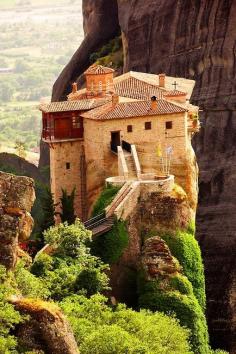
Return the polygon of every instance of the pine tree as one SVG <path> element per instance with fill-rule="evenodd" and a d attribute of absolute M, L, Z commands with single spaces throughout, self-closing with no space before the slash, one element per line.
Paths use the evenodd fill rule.
<path fill-rule="evenodd" d="M 42 198 L 41 203 L 43 211 L 44 216 L 43 218 L 43 222 L 41 226 L 42 232 L 50 228 L 50 227 L 55 225 L 55 218 L 54 220 L 55 213 L 55 209 L 56 205 L 54 204 L 53 195 L 49 187 L 45 187 L 45 192 L 43 197 Z"/>
<path fill-rule="evenodd" d="M 63 222 L 68 222 L 69 225 L 74 223 L 76 219 L 76 217 L 74 209 L 75 189 L 75 188 L 71 191 L 73 192 L 69 195 L 66 190 L 62 189 L 62 195 L 60 199 L 61 203 L 61 207 L 62 211 L 60 214 L 61 220 Z"/>

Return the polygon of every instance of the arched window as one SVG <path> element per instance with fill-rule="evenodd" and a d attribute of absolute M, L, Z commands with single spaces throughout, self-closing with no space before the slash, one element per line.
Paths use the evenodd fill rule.
<path fill-rule="evenodd" d="M 110 80 L 107 80 L 106 85 L 106 89 L 108 93 L 110 90 Z"/>
<path fill-rule="evenodd" d="M 99 81 L 99 92 L 102 92 L 102 81 Z"/>

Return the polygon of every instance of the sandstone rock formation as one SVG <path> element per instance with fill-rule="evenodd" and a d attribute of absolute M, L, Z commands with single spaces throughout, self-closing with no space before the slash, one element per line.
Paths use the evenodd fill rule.
<path fill-rule="evenodd" d="M 48 183 L 49 176 L 47 178 L 46 173 L 42 174 L 37 166 L 36 166 L 28 161 L 14 154 L 8 153 L 2 152 L 4 153 L 0 153 L 0 170 L 6 171 L 4 170 L 9 168 L 9 172 L 14 171 L 23 176 L 27 176 L 43 183 Z M 47 166 L 50 164 L 45 161 L 43 161 L 43 166 Z"/>
<path fill-rule="evenodd" d="M 190 223 L 193 217 L 195 211 L 191 209 L 190 202 L 181 188 L 177 190 L 175 186 L 174 190 L 168 193 L 148 193 L 148 191 L 140 194 L 137 205 L 133 209 L 127 218 L 127 225 L 129 237 L 129 244 L 118 263 L 112 266 L 111 282 L 113 294 L 118 300 L 134 305 L 134 299 L 137 298 L 136 291 L 136 282 L 135 280 L 146 236 L 157 235 L 163 233 L 174 232 L 179 229 L 186 229 Z M 167 248 L 162 242 L 162 250 L 166 252 Z"/>
<path fill-rule="evenodd" d="M 142 267 L 145 271 L 146 276 L 147 280 L 158 279 L 160 276 L 163 280 L 163 277 L 168 277 L 179 272 L 181 270 L 176 259 L 172 255 L 168 247 L 164 241 L 160 237 L 156 236 L 150 238 L 145 241 L 142 251 L 141 262 Z"/>
<path fill-rule="evenodd" d="M 19 177 L 0 172 L 0 264 L 3 264 L 8 270 L 14 268 L 17 260 L 18 248 L 18 242 L 28 239 L 32 230 L 33 224 L 33 220 L 29 213 L 33 205 L 35 199 L 34 186 L 33 180 L 27 177 Z"/>
<path fill-rule="evenodd" d="M 71 93 L 71 85 L 86 69 L 90 64 L 90 55 L 97 50 L 108 41 L 116 36 L 119 31 L 118 17 L 117 0 L 84 0 L 83 5 L 84 27 L 85 37 L 79 49 L 75 53 L 69 63 L 64 69 L 57 80 L 54 85 L 52 99 L 54 101 L 65 99 L 67 94 Z"/>
<path fill-rule="evenodd" d="M 17 328 L 17 337 L 19 338 L 20 344 L 30 350 L 42 350 L 46 354 L 79 354 L 79 352 L 73 333 L 68 322 L 57 306 L 49 303 L 38 300 L 15 298 L 10 301 L 20 313 L 30 316 L 30 320 L 26 321 Z"/>
<path fill-rule="evenodd" d="M 202 108 L 202 131 L 195 140 L 195 149 L 200 170 L 200 198 L 197 216 L 197 234 L 202 247 L 206 271 L 208 307 L 208 318 L 212 344 L 216 347 L 222 347 L 236 351 L 233 340 L 236 336 L 235 314 L 235 304 L 232 300 L 235 296 L 235 288 L 232 281 L 236 276 L 235 255 L 236 229 L 234 201 L 236 197 L 235 177 L 235 138 L 236 134 L 235 109 L 236 88 L 233 80 L 235 76 L 236 63 L 235 58 L 235 47 L 236 29 L 235 24 L 236 4 L 234 0 L 194 1 L 182 0 L 118 0 L 118 16 L 123 38 L 125 71 L 131 70 L 146 71 L 155 73 L 164 72 L 169 75 L 180 76 L 196 80 L 196 86 L 193 94 L 194 102 Z M 65 96 L 72 78 L 63 74 L 59 78 L 54 89 L 54 99 Z M 80 75 L 84 69 L 75 57 L 65 70 Z M 112 2 L 115 7 L 115 1 L 110 2 L 95 0 L 92 5 L 94 9 L 99 8 L 102 15 Z M 84 42 L 78 52 L 89 56 Z M 107 18 L 100 16 L 100 25 L 106 22 Z M 99 46 L 99 41 L 94 37 L 94 46 Z M 88 19 L 87 13 L 84 12 L 86 25 Z M 117 26 L 117 17 L 112 17 Z M 102 27 L 96 27 L 97 32 L 101 31 Z M 84 7 L 89 2 L 84 0 Z M 82 63 L 87 62 L 83 58 Z M 61 91 L 56 88 L 61 87 Z"/>

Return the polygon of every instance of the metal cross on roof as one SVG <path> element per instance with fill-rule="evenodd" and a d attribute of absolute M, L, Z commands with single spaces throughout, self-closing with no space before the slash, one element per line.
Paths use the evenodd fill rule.
<path fill-rule="evenodd" d="M 175 88 L 173 89 L 176 90 L 177 85 L 178 87 L 178 83 L 176 81 L 172 84 Z"/>

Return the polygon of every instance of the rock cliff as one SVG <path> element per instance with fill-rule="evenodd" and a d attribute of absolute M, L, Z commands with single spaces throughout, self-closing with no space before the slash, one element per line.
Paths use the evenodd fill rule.
<path fill-rule="evenodd" d="M 89 34 L 93 34 L 91 21 L 97 17 L 90 17 L 88 7 L 96 14 L 96 8 L 100 13 L 99 21 L 95 20 L 97 34 L 93 38 L 93 48 L 102 45 L 99 37 L 101 31 L 104 40 L 117 31 L 118 18 L 122 33 L 124 52 L 124 71 L 133 70 L 157 73 L 162 72 L 174 76 L 180 76 L 197 80 L 193 96 L 194 102 L 199 105 L 203 111 L 201 115 L 202 129 L 195 141 L 195 149 L 200 169 L 199 193 L 200 197 L 197 218 L 197 235 L 202 247 L 206 272 L 208 306 L 207 307 L 212 346 L 220 346 L 235 352 L 236 322 L 234 277 L 236 277 L 235 255 L 236 241 L 236 229 L 234 201 L 236 197 L 235 176 L 234 166 L 235 162 L 235 138 L 236 134 L 235 109 L 236 88 L 234 81 L 236 67 L 235 50 L 236 29 L 235 25 L 236 5 L 235 0 L 214 0 L 210 1 L 186 0 L 117 0 L 118 12 L 116 8 L 116 1 L 102 1 L 98 0 L 91 2 L 83 0 L 86 35 L 84 42 L 55 84 L 53 98 L 58 99 L 63 97 L 66 93 L 72 78 L 80 75 L 88 62 L 88 57 L 91 51 L 87 49 L 87 39 Z M 107 20 L 113 23 L 104 27 Z M 109 13 L 109 17 L 102 16 Z"/>
<path fill-rule="evenodd" d="M 29 212 L 30 212 L 34 202 L 35 197 L 33 185 L 34 184 L 32 179 L 25 177 L 17 177 L 6 173 L 0 172 L 0 264 L 2 264 L 9 270 L 13 269 L 16 263 L 19 251 L 18 246 L 18 242 L 23 241 L 28 239 L 31 233 L 33 225 L 33 220 Z"/>
<path fill-rule="evenodd" d="M 26 262 L 31 262 L 31 258 L 18 247 L 19 242 L 28 240 L 30 236 L 33 226 L 33 220 L 30 214 L 35 198 L 34 183 L 32 179 L 27 177 L 16 176 L 6 173 L 0 171 L 0 265 L 3 265 L 8 270 L 14 271 L 18 259 L 23 257 Z M 19 338 L 19 344 L 28 349 L 37 350 L 50 354 L 78 354 L 79 352 L 71 329 L 66 319 L 57 307 L 49 303 L 34 299 L 27 299 L 20 296 L 15 288 L 18 296 L 12 296 L 9 300 L 20 313 L 30 316 L 28 320 L 18 325 L 15 335 Z"/>

